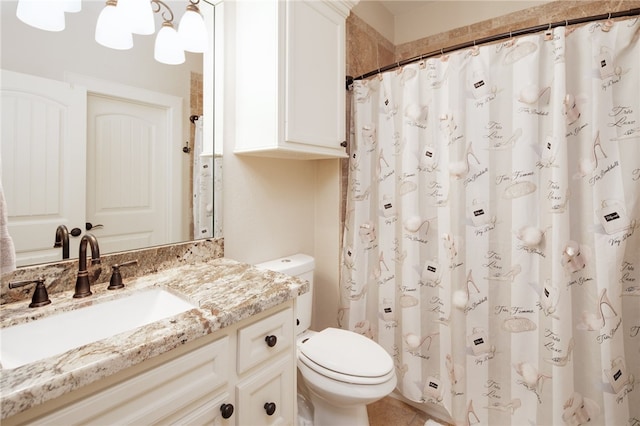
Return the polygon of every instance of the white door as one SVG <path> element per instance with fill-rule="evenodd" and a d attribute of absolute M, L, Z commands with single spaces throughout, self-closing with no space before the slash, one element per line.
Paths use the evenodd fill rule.
<path fill-rule="evenodd" d="M 85 179 L 86 91 L 80 87 L 74 87 L 66 83 L 14 72 L 2 70 L 0 79 L 1 117 L 1 143 L 2 183 L 7 203 L 9 228 L 16 250 L 16 262 L 18 266 L 62 259 L 62 248 L 53 248 L 57 225 L 65 225 L 70 230 L 76 226 L 84 231 L 85 217 Z M 71 238 L 70 252 L 77 257 L 78 238 Z"/>
<path fill-rule="evenodd" d="M 102 252 L 121 251 L 167 243 L 169 239 L 168 209 L 167 205 L 172 178 L 166 167 L 169 154 L 166 109 L 125 99 L 89 93 L 87 107 L 87 221 L 95 227 L 89 231 L 98 237 Z"/>

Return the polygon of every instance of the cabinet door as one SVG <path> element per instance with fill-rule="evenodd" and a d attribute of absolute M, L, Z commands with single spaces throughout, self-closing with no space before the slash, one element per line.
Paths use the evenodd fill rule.
<path fill-rule="evenodd" d="M 286 113 L 285 138 L 288 143 L 301 143 L 334 150 L 338 153 L 345 151 L 340 145 L 345 138 L 345 18 L 327 4 L 317 1 L 287 1 L 287 28 Z"/>
<path fill-rule="evenodd" d="M 237 367 L 238 374 L 242 374 L 254 367 L 265 362 L 276 355 L 290 349 L 293 344 L 293 311 L 289 308 L 247 326 L 239 329 L 238 334 L 238 351 L 237 358 L 238 362 Z"/>
<path fill-rule="evenodd" d="M 296 392 L 295 386 L 293 360 L 292 355 L 288 354 L 270 365 L 259 373 L 250 376 L 238 384 L 236 390 L 236 397 L 238 412 L 238 425 L 294 425 L 294 404 Z"/>

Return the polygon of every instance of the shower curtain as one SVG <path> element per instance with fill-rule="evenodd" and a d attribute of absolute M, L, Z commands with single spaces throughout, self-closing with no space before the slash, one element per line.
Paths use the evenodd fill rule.
<path fill-rule="evenodd" d="M 203 151 L 203 121 L 201 115 L 198 119 L 193 121 L 195 128 L 193 180 L 193 209 L 194 239 L 213 237 L 213 155 L 202 155 Z"/>
<path fill-rule="evenodd" d="M 341 272 L 341 326 L 376 339 L 394 358 L 398 380 L 397 391 L 411 401 L 444 407 L 456 424 L 529 425 L 640 425 L 640 393 L 634 378 L 640 376 L 640 35 L 640 21 L 636 18 L 614 22 L 606 20 L 575 27 L 564 27 L 432 58 L 354 84 L 347 202 Z"/>

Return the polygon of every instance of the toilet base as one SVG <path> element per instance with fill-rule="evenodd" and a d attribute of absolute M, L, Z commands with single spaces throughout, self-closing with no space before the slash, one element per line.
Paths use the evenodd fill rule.
<path fill-rule="evenodd" d="M 369 426 L 368 415 L 366 405 L 356 405 L 348 407 L 343 407 L 332 405 L 311 390 L 311 402 L 314 409 L 313 420 L 314 426 Z"/>

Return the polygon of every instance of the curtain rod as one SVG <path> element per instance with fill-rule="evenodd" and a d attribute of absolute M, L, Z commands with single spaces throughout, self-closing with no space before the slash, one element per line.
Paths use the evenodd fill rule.
<path fill-rule="evenodd" d="M 359 80 L 374 76 L 382 72 L 391 70 L 431 57 L 481 44 L 488 43 L 510 38 L 517 36 L 539 32 L 561 26 L 566 26 L 585 23 L 599 20 L 630 16 L 640 15 L 640 8 L 635 8 L 629 10 L 592 16 L 561 21 L 544 25 L 540 25 L 536 26 L 491 36 L 456 45 L 411 58 L 394 63 L 356 77 L 347 76 L 347 90 L 354 80 Z"/>

